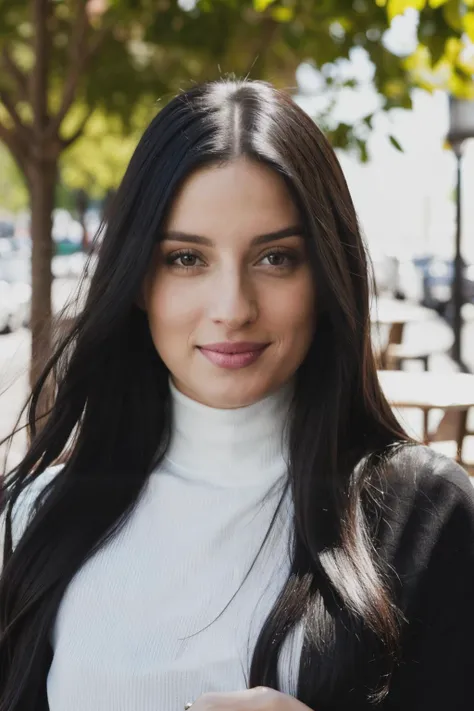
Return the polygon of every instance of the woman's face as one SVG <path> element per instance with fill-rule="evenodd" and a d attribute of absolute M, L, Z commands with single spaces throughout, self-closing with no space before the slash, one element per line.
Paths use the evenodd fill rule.
<path fill-rule="evenodd" d="M 174 201 L 163 231 L 162 239 L 156 249 L 156 258 L 144 285 L 144 297 L 151 333 L 156 349 L 170 372 L 177 388 L 186 395 L 206 405 L 219 408 L 235 408 L 251 404 L 282 386 L 295 372 L 305 357 L 313 337 L 315 322 L 315 289 L 299 213 L 281 177 L 267 166 L 242 158 L 221 166 L 206 167 L 194 173 L 186 180 Z"/>

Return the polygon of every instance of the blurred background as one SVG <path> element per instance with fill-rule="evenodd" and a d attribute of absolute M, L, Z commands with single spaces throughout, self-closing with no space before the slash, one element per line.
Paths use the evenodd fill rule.
<path fill-rule="evenodd" d="M 265 79 L 290 92 L 329 137 L 338 154 L 350 188 L 373 263 L 376 287 L 373 314 L 374 342 L 388 394 L 410 432 L 455 457 L 473 473 L 474 462 L 474 0 L 45 0 L 3 0 L 0 9 L 0 440 L 11 430 L 43 361 L 51 351 L 55 326 L 67 317 L 62 311 L 75 292 L 87 261 L 91 272 L 104 214 L 144 127 L 174 94 L 197 82 L 229 75 Z M 23 454 L 27 437 L 21 432 L 8 452 L 8 465 L 13 466 Z"/>

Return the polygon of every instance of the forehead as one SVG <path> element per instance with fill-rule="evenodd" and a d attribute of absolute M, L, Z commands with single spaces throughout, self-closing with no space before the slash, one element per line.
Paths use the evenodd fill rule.
<path fill-rule="evenodd" d="M 296 206 L 282 177 L 265 164 L 244 158 L 240 158 L 222 165 L 210 165 L 195 171 L 184 182 L 173 201 L 166 223 L 166 229 L 186 231 L 216 239 L 223 235 L 246 236 L 251 237 L 257 234 L 274 231 L 298 222 L 299 214 Z"/>

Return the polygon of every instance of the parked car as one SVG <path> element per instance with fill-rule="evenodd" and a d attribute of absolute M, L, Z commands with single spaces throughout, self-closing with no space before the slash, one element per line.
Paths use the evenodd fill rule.
<path fill-rule="evenodd" d="M 28 326 L 30 318 L 31 290 L 30 285 L 22 282 L 10 283 L 4 280 L 0 280 L 0 333 L 4 333 L 14 331 L 22 327 Z"/>
<path fill-rule="evenodd" d="M 416 261 L 405 255 L 398 255 L 382 253 L 378 254 L 371 251 L 371 261 L 373 266 L 377 292 L 377 294 L 389 294 L 393 297 L 399 299 L 405 299 L 419 303 L 423 300 L 423 276 L 417 265 Z"/>
<path fill-rule="evenodd" d="M 0 280 L 0 334 L 8 332 L 9 328 L 10 305 L 9 304 L 9 283 Z"/>
<path fill-rule="evenodd" d="M 400 260 L 398 264 L 397 281 L 396 287 L 393 295 L 400 299 L 406 299 L 418 303 L 422 303 L 424 298 L 424 294 L 423 275 L 418 266 L 417 259 L 404 258 Z"/>
<path fill-rule="evenodd" d="M 2 240 L 0 240 L 0 279 L 11 284 L 19 282 L 30 284 L 31 280 L 31 257 L 30 253 L 19 249 L 12 248 L 7 250 L 3 250 Z"/>
<path fill-rule="evenodd" d="M 31 260 L 30 247 L 16 235 L 14 236 L 0 238 L 0 333 L 14 331 L 29 324 L 30 318 L 31 288 Z"/>
<path fill-rule="evenodd" d="M 418 300 L 424 305 L 437 311 L 444 316 L 448 315 L 452 308 L 452 284 L 454 276 L 454 260 L 431 255 L 425 255 L 412 258 L 410 265 L 410 270 L 417 275 L 420 286 L 420 296 Z M 474 304 L 474 265 L 469 265 L 463 262 L 463 293 L 465 302 Z M 403 298 L 411 298 L 407 292 L 407 286 L 403 278 L 399 278 L 398 290 Z"/>
<path fill-rule="evenodd" d="M 11 235 L 7 236 L 2 236 L 0 233 L 0 260 L 9 255 L 16 250 L 16 246 L 15 239 Z"/>
<path fill-rule="evenodd" d="M 13 222 L 2 218 L 0 221 L 0 239 L 9 238 L 14 235 L 15 227 Z"/>
<path fill-rule="evenodd" d="M 377 294 L 394 293 L 397 287 L 398 271 L 398 261 L 396 257 L 382 252 L 381 253 L 371 250 L 370 256 L 373 269 Z"/>
<path fill-rule="evenodd" d="M 423 301 L 425 305 L 435 309 L 446 316 L 452 305 L 452 287 L 454 276 L 454 264 L 453 260 L 434 258 L 426 263 L 423 270 L 424 286 L 424 294 Z M 463 276 L 462 281 L 464 302 L 470 303 L 474 303 L 474 265 L 467 265 L 464 261 L 463 266 Z"/>
<path fill-rule="evenodd" d="M 53 213 L 52 235 L 55 251 L 55 255 L 67 255 L 82 251 L 83 230 L 79 222 L 73 219 L 72 215 L 67 210 L 61 209 L 56 209 Z"/>

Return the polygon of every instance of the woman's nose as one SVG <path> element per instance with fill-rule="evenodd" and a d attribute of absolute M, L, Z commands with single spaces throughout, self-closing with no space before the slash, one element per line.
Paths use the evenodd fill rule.
<path fill-rule="evenodd" d="M 219 284 L 215 284 L 210 295 L 210 314 L 213 321 L 223 324 L 229 328 L 235 330 L 255 321 L 258 315 L 258 305 L 255 291 L 250 281 L 244 275 L 233 273 L 222 274 Z"/>

